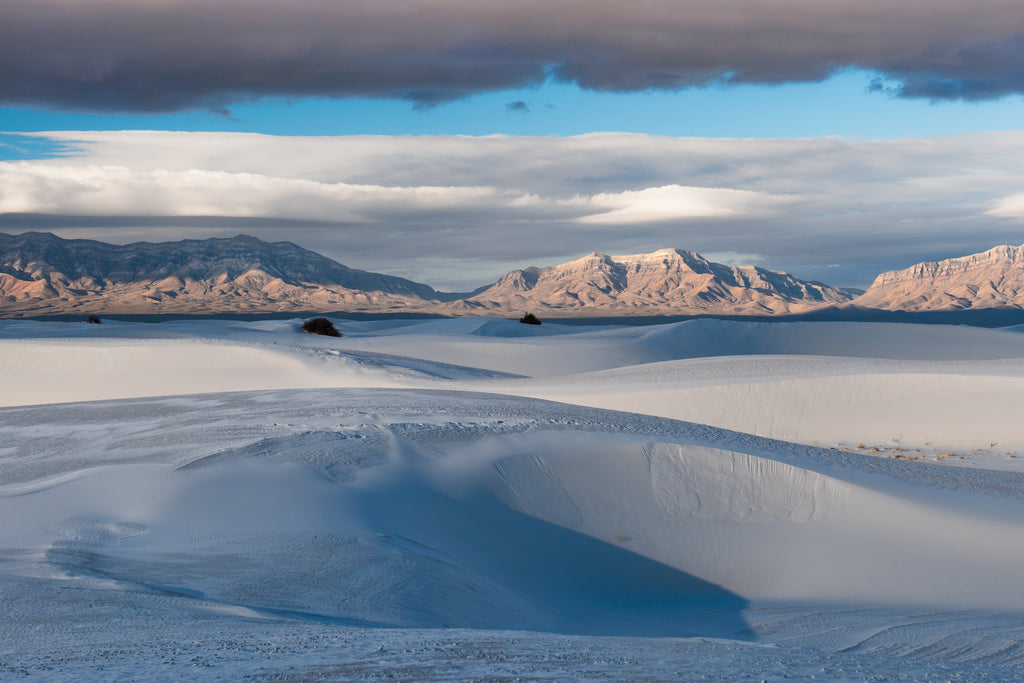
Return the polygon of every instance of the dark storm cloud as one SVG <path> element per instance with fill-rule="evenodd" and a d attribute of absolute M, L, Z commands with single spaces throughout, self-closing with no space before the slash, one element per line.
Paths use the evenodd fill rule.
<path fill-rule="evenodd" d="M 5 0 L 0 5 L 0 98 L 1 102 L 99 110 L 168 111 L 194 107 L 221 109 L 233 102 L 269 95 L 404 98 L 425 106 L 479 92 L 531 85 L 552 77 L 599 91 L 637 91 L 651 88 L 676 89 L 711 83 L 814 81 L 844 66 L 876 70 L 890 80 L 894 93 L 911 97 L 981 99 L 1024 91 L 1024 4 L 1014 0 L 648 0 L 621 3 L 569 0 L 498 2 L 491 0 L 376 0 L 367 3 L 338 0 Z"/>

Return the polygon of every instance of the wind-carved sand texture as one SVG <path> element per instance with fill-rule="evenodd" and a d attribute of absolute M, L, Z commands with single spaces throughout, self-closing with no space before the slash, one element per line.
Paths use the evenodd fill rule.
<path fill-rule="evenodd" d="M 715 520 L 760 522 L 777 521 L 802 522 L 821 520 L 843 513 L 847 490 L 841 483 L 816 473 L 771 460 L 746 454 L 701 447 L 659 443 L 649 446 L 652 486 L 655 498 L 665 511 L 675 515 Z"/>
<path fill-rule="evenodd" d="M 557 478 L 546 466 L 538 455 L 522 455 L 503 458 L 493 465 L 511 495 L 507 499 L 511 506 L 531 516 L 571 529 L 577 529 L 583 522 L 582 515 Z"/>

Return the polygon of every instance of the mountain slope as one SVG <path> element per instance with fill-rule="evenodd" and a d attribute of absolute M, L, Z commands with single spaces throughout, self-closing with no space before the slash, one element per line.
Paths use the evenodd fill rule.
<path fill-rule="evenodd" d="M 289 242 L 268 243 L 249 236 L 159 243 L 137 243 L 121 246 L 89 240 L 65 240 L 48 233 L 27 233 L 15 236 L 0 234 L 0 312 L 32 314 L 83 312 L 128 313 L 194 313 L 244 311 L 323 310 L 386 310 L 423 306 L 441 296 L 430 287 L 400 278 L 353 269 Z"/>
<path fill-rule="evenodd" d="M 866 308 L 911 311 L 932 311 L 989 308 L 1024 308 L 1024 246 L 1001 245 L 982 253 L 935 262 L 924 262 L 903 270 L 886 272 L 879 275 L 869 289 L 851 303 Z"/>
<path fill-rule="evenodd" d="M 547 268 L 531 268 L 510 272 L 489 288 L 449 307 L 463 310 L 524 309 L 563 314 L 583 313 L 598 310 L 605 314 L 773 314 L 794 312 L 849 301 L 850 293 L 820 283 L 801 281 L 786 273 L 750 266 L 728 266 L 708 261 L 696 253 L 675 249 L 665 249 L 647 254 L 616 256 L 594 253 L 577 260 Z"/>
<path fill-rule="evenodd" d="M 726 266 L 708 261 L 696 253 L 673 249 L 631 256 L 611 256 L 595 253 L 559 266 L 509 272 L 495 284 L 465 295 L 445 294 L 406 279 L 352 269 L 289 242 L 268 243 L 250 236 L 158 243 L 137 243 L 121 246 L 89 240 L 65 240 L 48 233 L 27 233 L 15 236 L 0 234 L 0 315 L 29 316 L 64 314 L 168 313 L 193 314 L 284 312 L 290 311 L 411 312 L 468 315 L 491 312 L 518 315 L 525 309 L 560 315 L 638 315 L 725 314 L 766 315 L 799 312 L 850 300 L 849 292 L 753 266 Z"/>

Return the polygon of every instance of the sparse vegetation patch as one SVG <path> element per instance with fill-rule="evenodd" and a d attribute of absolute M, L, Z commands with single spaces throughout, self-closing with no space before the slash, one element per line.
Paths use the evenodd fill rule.
<path fill-rule="evenodd" d="M 536 325 L 540 325 L 543 323 L 533 314 L 528 312 L 518 321 L 523 324 Z"/>
<path fill-rule="evenodd" d="M 342 335 L 335 327 L 331 321 L 326 318 L 320 317 L 305 321 L 300 330 L 309 334 L 314 334 L 335 337 L 341 337 Z"/>

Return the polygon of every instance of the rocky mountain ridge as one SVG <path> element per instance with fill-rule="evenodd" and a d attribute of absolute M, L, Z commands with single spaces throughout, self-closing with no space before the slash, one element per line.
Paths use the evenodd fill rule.
<path fill-rule="evenodd" d="M 933 262 L 923 262 L 906 269 L 886 272 L 879 275 L 868 290 L 851 303 L 864 308 L 913 312 L 930 311 L 946 311 L 987 308 L 1024 308 L 1024 246 L 1001 245 L 981 253 Z"/>
<path fill-rule="evenodd" d="M 158 243 L 137 243 L 121 246 L 90 240 L 65 240 L 48 233 L 26 233 L 19 235 L 0 234 L 0 315 L 37 315 L 74 313 L 207 313 L 252 311 L 402 309 L 445 298 L 428 286 L 400 278 L 353 269 L 289 242 L 268 243 L 250 236 Z"/>
<path fill-rule="evenodd" d="M 802 281 L 786 273 L 753 266 L 729 266 L 712 262 L 694 252 L 677 249 L 664 249 L 652 253 L 614 256 L 595 252 L 574 261 L 546 268 L 530 268 L 509 273 L 485 290 L 454 304 L 455 308 L 480 311 L 528 309 L 549 314 L 563 314 L 596 309 L 609 314 L 657 314 L 666 308 L 677 314 L 717 313 L 722 314 L 765 315 L 798 312 L 827 305 L 844 303 L 853 297 L 850 293 L 821 283 Z"/>
<path fill-rule="evenodd" d="M 0 317 L 19 317 L 79 314 L 195 314 L 288 312 L 423 313 L 446 315 L 520 315 L 527 311 L 554 317 L 694 315 L 785 315 L 829 309 L 850 309 L 917 312 L 1005 309 L 1024 310 L 1024 246 L 999 246 L 979 254 L 918 265 L 881 274 L 863 295 L 755 266 L 730 266 L 712 262 L 694 252 L 667 248 L 646 254 L 615 256 L 595 252 L 555 267 L 518 269 L 469 294 L 446 294 L 407 279 L 354 269 L 289 242 L 268 243 L 250 236 L 117 245 L 90 240 L 65 240 L 48 233 L 0 234 Z"/>

